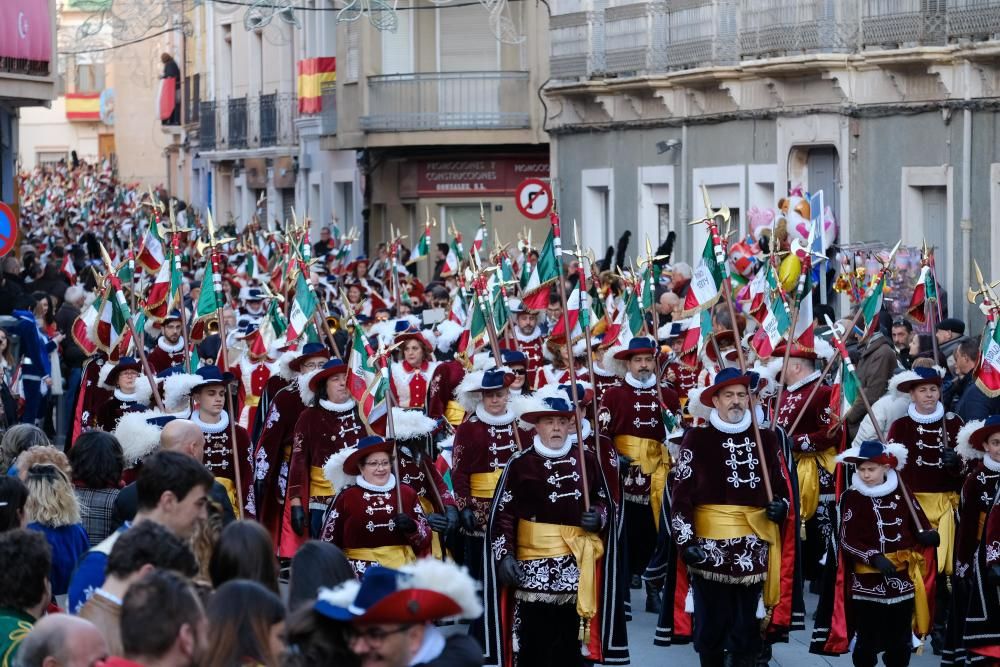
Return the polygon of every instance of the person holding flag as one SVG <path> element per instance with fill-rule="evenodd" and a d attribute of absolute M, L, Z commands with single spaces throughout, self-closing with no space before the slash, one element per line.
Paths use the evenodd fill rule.
<path fill-rule="evenodd" d="M 183 364 L 186 357 L 185 348 L 187 341 L 183 334 L 182 321 L 182 316 L 179 310 L 173 310 L 160 322 L 161 334 L 157 340 L 156 345 L 147 357 L 149 363 L 153 373 L 158 374 L 171 367 Z"/>

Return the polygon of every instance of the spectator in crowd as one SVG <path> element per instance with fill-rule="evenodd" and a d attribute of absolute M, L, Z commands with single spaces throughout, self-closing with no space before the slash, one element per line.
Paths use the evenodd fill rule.
<path fill-rule="evenodd" d="M 331 231 L 327 226 L 320 229 L 318 241 L 313 244 L 313 255 L 316 257 L 326 257 L 326 255 L 335 249 L 336 244 L 331 237 Z"/>
<path fill-rule="evenodd" d="M 17 475 L 24 481 L 30 468 L 35 465 L 51 464 L 57 467 L 69 478 L 72 474 L 71 467 L 67 457 L 62 451 L 50 445 L 33 447 L 21 453 L 15 461 L 14 468 Z"/>
<path fill-rule="evenodd" d="M 299 548 L 292 559 L 288 595 L 288 608 L 291 613 L 314 602 L 320 588 L 335 588 L 344 582 L 356 578 L 354 571 L 341 549 L 333 544 L 311 539 Z"/>
<path fill-rule="evenodd" d="M 15 658 L 21 642 L 49 605 L 52 598 L 50 584 L 48 579 L 51 566 L 51 552 L 45 537 L 36 531 L 14 529 L 0 534 L 0 667 L 10 667 L 15 664 Z"/>
<path fill-rule="evenodd" d="M 73 327 L 84 306 L 86 294 L 81 286 L 73 285 L 66 290 L 65 299 L 56 312 L 55 319 L 57 330 L 63 337 L 61 348 L 61 357 L 65 370 L 66 387 L 63 395 L 62 406 L 62 433 L 69 433 L 74 416 L 76 399 L 78 395 L 82 377 L 82 367 L 88 356 L 72 336 Z"/>
<path fill-rule="evenodd" d="M 910 369 L 912 361 L 910 355 L 910 344 L 913 333 L 912 325 L 907 319 L 899 319 L 893 322 L 891 332 L 892 343 L 895 350 L 901 366 L 905 369 Z"/>
<path fill-rule="evenodd" d="M 28 496 L 28 489 L 18 477 L 9 475 L 1 475 L 0 480 L 0 533 L 15 529 L 27 527 L 27 518 L 25 508 Z"/>
<path fill-rule="evenodd" d="M 35 424 L 37 419 L 43 415 L 43 400 L 52 385 L 52 380 L 49 353 L 56 348 L 56 343 L 43 333 L 36 319 L 37 300 L 30 294 L 22 294 L 18 299 L 12 315 L 18 320 L 13 330 L 20 338 L 20 351 L 21 381 L 23 390 L 24 406 L 20 419 L 22 423 Z"/>
<path fill-rule="evenodd" d="M 898 365 L 896 354 L 890 341 L 883 333 L 877 332 L 871 335 L 861 354 L 859 363 L 857 363 L 857 377 L 860 387 L 870 403 L 876 402 L 886 391 L 889 381 Z M 843 418 L 849 428 L 848 441 L 853 440 L 859 424 L 867 413 L 863 400 L 859 394 Z"/>
<path fill-rule="evenodd" d="M 8 332 L 4 329 L 0 329 L 0 371 L 3 381 L 9 384 L 11 382 L 15 366 L 15 361 L 12 354 Z"/>
<path fill-rule="evenodd" d="M 683 301 L 686 296 L 693 274 L 691 266 L 684 262 L 677 262 L 672 266 L 670 286 L 671 290 Z"/>
<path fill-rule="evenodd" d="M 67 591 L 71 575 L 83 553 L 89 548 L 89 542 L 81 521 L 80 508 L 68 475 L 55 464 L 36 464 L 28 468 L 25 483 L 29 493 L 25 510 L 29 521 L 28 528 L 44 534 L 51 548 L 52 566 L 49 578 L 54 596 L 63 596 Z"/>
<path fill-rule="evenodd" d="M 208 493 L 214 482 L 213 476 L 204 466 L 188 456 L 175 452 L 158 452 L 146 459 L 136 481 L 138 508 L 134 521 L 124 525 L 85 555 L 74 574 L 70 584 L 68 605 L 70 610 L 77 612 L 95 589 L 103 584 L 108 555 L 119 537 L 131 526 L 148 520 L 161 524 L 183 540 L 191 537 L 199 520 L 206 520 Z"/>
<path fill-rule="evenodd" d="M 21 264 L 17 257 L 12 254 L 2 258 L 2 274 L 0 274 L 0 315 L 11 315 L 19 298 L 25 292 L 23 279 L 21 277 Z"/>
<path fill-rule="evenodd" d="M 964 322 L 956 318 L 947 318 L 942 320 L 937 325 L 935 329 L 935 334 L 938 345 L 938 364 L 943 367 L 948 367 L 952 355 L 962 340 L 966 339 L 965 334 L 966 326 Z"/>
<path fill-rule="evenodd" d="M 113 435 L 102 431 L 88 431 L 79 436 L 69 454 L 75 492 L 81 506 L 83 523 L 91 546 L 96 546 L 115 530 L 116 524 L 114 518 L 114 509 L 124 465 L 121 445 Z"/>
<path fill-rule="evenodd" d="M 15 462 L 20 454 L 31 448 L 39 446 L 49 446 L 50 442 L 47 435 L 39 428 L 31 424 L 17 424 L 7 429 L 0 441 L 0 470 L 8 474 L 16 474 Z"/>
<path fill-rule="evenodd" d="M 276 592 L 270 590 L 255 581 L 233 580 L 224 584 L 215 591 L 207 605 L 208 631 L 211 639 L 207 652 L 199 662 L 199 667 L 230 667 L 234 665 L 251 664 L 266 667 L 277 667 L 284 652 L 285 608 Z"/>
<path fill-rule="evenodd" d="M 348 645 L 349 624 L 336 620 L 318 612 L 315 604 L 306 604 L 291 613 L 286 624 L 286 639 L 289 650 L 283 662 L 283 667 L 313 667 L 317 665 L 336 665 L 340 667 L 360 667 L 361 661 Z"/>
<path fill-rule="evenodd" d="M 99 664 L 109 656 L 108 647 L 100 631 L 89 621 L 66 614 L 51 614 L 42 618 L 36 623 L 20 645 L 17 662 L 18 667 L 90 667 Z"/>
<path fill-rule="evenodd" d="M 922 333 L 918 333 L 911 337 L 909 353 L 910 363 L 912 368 L 914 360 L 918 358 L 926 358 L 934 360 L 933 347 L 933 342 L 930 334 Z"/>
<path fill-rule="evenodd" d="M 62 273 L 60 260 L 53 259 L 47 262 L 42 269 L 42 277 L 31 284 L 36 293 L 41 293 L 50 297 L 56 302 L 60 303 L 64 301 L 66 292 L 70 286 L 66 276 Z M 54 309 L 48 311 L 54 315 Z"/>
<path fill-rule="evenodd" d="M 1000 398 L 991 398 L 984 394 L 976 383 L 974 373 L 979 361 L 980 353 L 979 342 L 975 339 L 965 337 L 954 350 L 952 363 L 956 376 L 945 390 L 943 400 L 946 410 L 956 413 L 966 423 L 973 420 L 984 420 L 990 415 L 1000 413 Z"/>
<path fill-rule="evenodd" d="M 120 624 L 122 600 L 132 584 L 155 569 L 169 570 L 185 576 L 195 576 L 198 566 L 194 556 L 187 544 L 164 527 L 152 521 L 146 521 L 125 532 L 115 543 L 108 557 L 105 582 L 94 593 L 79 612 L 79 616 L 91 622 L 97 627 L 107 643 L 111 655 L 121 655 L 123 651 L 120 632 Z"/>
<path fill-rule="evenodd" d="M 432 277 L 432 282 L 439 282 L 443 280 L 442 273 L 447 269 L 447 259 L 450 249 L 449 244 L 441 242 L 436 244 L 436 249 L 434 269 Z"/>
<path fill-rule="evenodd" d="M 206 650 L 208 641 L 203 607 L 192 585 L 181 576 L 173 572 L 154 570 L 132 584 L 123 599 L 120 630 L 124 652 L 124 657 L 111 657 L 104 663 L 104 667 L 168 666 L 175 667 L 192 667 L 198 664 L 199 658 Z"/>
<path fill-rule="evenodd" d="M 222 532 L 213 552 L 210 564 L 210 573 L 213 587 L 217 589 L 228 581 L 235 579 L 248 579 L 259 583 L 278 594 L 278 565 L 273 542 L 269 533 L 261 524 L 255 521 L 236 521 L 225 527 Z"/>

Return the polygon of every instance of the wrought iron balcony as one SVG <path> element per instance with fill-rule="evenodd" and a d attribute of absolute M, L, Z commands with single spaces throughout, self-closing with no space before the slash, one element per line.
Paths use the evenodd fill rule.
<path fill-rule="evenodd" d="M 201 102 L 199 109 L 200 113 L 199 146 L 201 150 L 237 150 L 281 146 L 295 146 L 298 138 L 294 122 L 297 115 L 297 101 L 295 95 L 273 93 L 252 98 L 246 97 Z"/>
<path fill-rule="evenodd" d="M 550 38 L 551 48 L 550 71 L 553 78 L 560 79 L 586 78 L 605 71 L 605 55 L 604 40 L 605 14 L 599 11 L 577 12 L 553 16 L 550 20 Z"/>
<path fill-rule="evenodd" d="M 529 128 L 529 76 L 527 72 L 511 71 L 481 71 L 477 72 L 453 72 L 397 74 L 368 77 L 369 99 L 368 107 L 372 112 L 360 118 L 360 128 L 369 132 L 501 129 Z"/>
<path fill-rule="evenodd" d="M 336 81 L 330 81 L 321 83 L 321 109 L 320 113 L 321 125 L 321 133 L 327 135 L 332 135 L 337 133 L 337 114 Z"/>
<path fill-rule="evenodd" d="M 228 142 L 227 147 L 230 149 L 241 149 L 247 147 L 247 99 L 245 96 L 241 98 L 236 98 L 228 100 L 227 107 L 227 113 L 228 123 L 226 136 L 228 137 Z"/>
<path fill-rule="evenodd" d="M 200 119 L 199 128 L 199 146 L 200 150 L 207 151 L 215 150 L 216 146 L 216 105 L 215 101 L 201 101 L 199 107 L 199 115 Z"/>

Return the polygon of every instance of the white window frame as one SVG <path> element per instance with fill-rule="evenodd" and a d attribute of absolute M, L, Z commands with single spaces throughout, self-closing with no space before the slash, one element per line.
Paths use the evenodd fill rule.
<path fill-rule="evenodd" d="M 946 191 L 946 248 L 943 249 L 947 258 L 947 275 L 937 277 L 949 294 L 955 294 L 954 285 L 955 262 L 954 258 L 955 240 L 953 169 L 949 164 L 932 167 L 901 167 L 901 194 L 900 237 L 902 245 L 920 247 L 925 239 L 925 225 L 923 217 L 923 204 L 921 188 L 930 187 L 944 187 Z M 959 302 L 955 301 L 952 307 Z"/>
<path fill-rule="evenodd" d="M 675 167 L 671 165 L 638 166 L 638 195 L 639 209 L 637 254 L 644 257 L 646 241 L 648 238 L 654 251 L 661 244 L 659 222 L 659 205 L 668 205 L 670 214 L 669 231 L 676 231 L 677 219 L 677 212 L 673 204 Z"/>
<path fill-rule="evenodd" d="M 614 245 L 616 237 L 615 230 L 614 169 L 610 168 L 586 169 L 581 171 L 581 246 L 600 249 L 601 253 L 609 245 Z M 602 220 L 604 214 L 600 205 L 605 192 L 607 197 L 607 220 Z"/>

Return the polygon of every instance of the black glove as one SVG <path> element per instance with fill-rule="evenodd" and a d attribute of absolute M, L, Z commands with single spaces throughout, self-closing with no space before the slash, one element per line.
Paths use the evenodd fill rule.
<path fill-rule="evenodd" d="M 766 517 L 771 521 L 777 523 L 783 521 L 787 515 L 788 506 L 783 500 L 775 499 L 767 504 L 765 511 Z"/>
<path fill-rule="evenodd" d="M 301 536 L 305 535 L 306 527 L 306 520 L 304 507 L 293 505 L 290 512 L 292 529 L 297 535 Z"/>
<path fill-rule="evenodd" d="M 897 574 L 897 568 L 884 554 L 878 554 L 870 558 L 870 565 L 879 571 L 883 576 L 893 576 Z"/>
<path fill-rule="evenodd" d="M 310 519 L 310 537 L 313 539 L 320 539 L 322 534 L 324 523 L 325 510 L 321 509 L 310 509 L 309 513 Z"/>
<path fill-rule="evenodd" d="M 987 578 L 990 584 L 996 586 L 1000 586 L 1000 564 L 989 567 L 987 574 Z"/>
<path fill-rule="evenodd" d="M 590 510 L 582 513 L 580 521 L 580 526 L 585 530 L 592 533 L 600 532 L 602 525 L 602 518 L 596 511 Z"/>
<path fill-rule="evenodd" d="M 458 530 L 459 524 L 459 513 L 457 507 L 448 504 L 445 508 L 445 512 L 447 519 L 448 525 L 445 531 L 447 535 L 453 535 Z"/>
<path fill-rule="evenodd" d="M 507 555 L 501 561 L 497 567 L 497 578 L 502 585 L 512 588 L 517 587 L 521 582 L 524 576 L 522 568 L 513 555 Z"/>
<path fill-rule="evenodd" d="M 427 515 L 427 521 L 434 532 L 443 533 L 448 529 L 448 521 L 446 515 L 439 513 L 432 513 Z"/>
<path fill-rule="evenodd" d="M 926 547 L 938 547 L 940 544 L 940 535 L 936 530 L 930 529 L 932 530 L 924 530 L 917 532 L 916 539 L 919 544 Z"/>
<path fill-rule="evenodd" d="M 707 554 L 703 548 L 697 545 L 690 545 L 683 549 L 681 556 L 685 564 L 689 566 L 704 562 L 708 558 Z"/>
<path fill-rule="evenodd" d="M 417 531 L 417 524 L 410 516 L 404 513 L 400 513 L 393 518 L 396 527 L 400 529 L 405 535 L 411 535 Z"/>
<path fill-rule="evenodd" d="M 462 529 L 471 534 L 477 530 L 477 524 L 474 510 L 469 507 L 465 507 L 459 514 L 459 518 Z"/>
<path fill-rule="evenodd" d="M 958 452 L 953 449 L 945 448 L 942 454 L 942 462 L 944 467 L 954 471 L 960 468 L 962 464 L 962 460 Z"/>
<path fill-rule="evenodd" d="M 258 509 L 258 518 L 259 516 L 259 509 L 262 505 L 263 499 L 266 494 L 264 483 L 264 480 L 255 480 L 253 486 L 256 505 Z"/>

